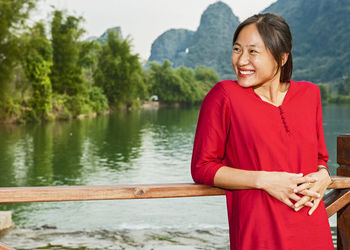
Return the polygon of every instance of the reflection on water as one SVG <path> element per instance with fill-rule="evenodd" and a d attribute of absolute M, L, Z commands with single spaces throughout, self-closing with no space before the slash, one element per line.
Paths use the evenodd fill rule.
<path fill-rule="evenodd" d="M 41 125 L 0 125 L 0 186 L 93 185 L 105 185 L 141 183 L 168 183 L 191 182 L 190 169 L 191 152 L 199 108 L 165 108 L 158 110 L 144 110 L 113 114 L 99 117 L 67 122 L 58 122 Z M 224 245 L 215 245 L 224 248 L 228 245 L 226 208 L 224 196 L 214 197 L 138 200 L 46 203 L 2 204 L 0 210 L 13 210 L 14 222 L 19 226 L 0 240 L 15 247 L 26 249 L 34 248 L 38 243 L 42 247 L 54 244 L 74 249 L 78 246 L 93 246 L 95 240 L 107 246 L 115 242 L 131 242 L 128 248 L 139 247 L 143 244 L 150 246 L 154 244 L 161 246 L 169 241 L 177 241 L 181 238 L 180 245 L 195 245 L 210 248 L 219 241 Z M 342 133 L 350 133 L 350 106 L 329 105 L 324 107 L 323 113 L 326 142 L 330 157 L 329 164 L 334 175 L 336 163 L 336 136 Z M 188 234 L 188 244 L 185 237 L 179 236 L 184 232 Z M 102 243 L 98 238 L 107 238 Z M 19 234 L 24 236 L 19 241 Z M 333 217 L 331 224 L 336 223 Z"/>

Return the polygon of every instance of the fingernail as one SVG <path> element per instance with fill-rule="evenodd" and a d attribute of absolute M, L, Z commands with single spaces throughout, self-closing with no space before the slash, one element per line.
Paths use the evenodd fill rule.
<path fill-rule="evenodd" d="M 297 204 L 295 204 L 295 208 L 296 208 L 300 205 Z"/>
<path fill-rule="evenodd" d="M 295 194 L 297 191 L 296 187 L 293 191 Z"/>
<path fill-rule="evenodd" d="M 313 213 L 310 211 L 307 213 L 310 215 Z"/>

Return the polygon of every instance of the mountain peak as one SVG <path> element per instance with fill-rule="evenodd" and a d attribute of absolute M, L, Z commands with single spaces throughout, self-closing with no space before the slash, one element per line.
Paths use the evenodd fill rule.
<path fill-rule="evenodd" d="M 239 23 L 238 17 L 234 15 L 230 7 L 224 3 L 219 1 L 208 6 L 206 10 L 202 14 L 199 27 L 195 32 L 181 29 L 166 31 L 155 40 L 152 45 L 151 54 L 149 61 L 155 61 L 162 62 L 166 59 L 172 62 L 174 67 L 184 65 L 191 68 L 195 68 L 199 66 L 204 66 L 212 68 L 219 74 L 221 79 L 232 79 L 233 71 L 230 58 L 232 51 L 232 40 L 234 31 Z"/>

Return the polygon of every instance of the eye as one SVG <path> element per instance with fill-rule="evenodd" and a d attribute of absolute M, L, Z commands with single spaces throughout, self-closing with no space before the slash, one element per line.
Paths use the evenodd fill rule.
<path fill-rule="evenodd" d="M 233 50 L 234 52 L 239 53 L 241 51 L 239 47 L 235 46 L 234 45 Z"/>
<path fill-rule="evenodd" d="M 257 54 L 259 52 L 253 49 L 251 49 L 250 52 L 250 54 Z"/>

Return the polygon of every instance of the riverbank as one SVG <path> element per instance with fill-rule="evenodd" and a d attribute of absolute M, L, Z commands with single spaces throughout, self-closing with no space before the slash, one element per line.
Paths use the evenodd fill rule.
<path fill-rule="evenodd" d="M 133 110 L 157 110 L 161 108 L 165 108 L 169 107 L 174 108 L 179 108 L 183 106 L 187 106 L 189 105 L 184 105 L 178 102 L 170 103 L 164 103 L 157 101 L 143 101 L 141 104 L 130 107 L 124 106 L 113 109 L 109 109 L 101 112 L 95 112 L 83 114 L 79 114 L 74 116 L 67 113 L 67 110 L 61 109 L 60 111 L 56 110 L 49 115 L 52 117 L 45 122 L 58 121 L 62 121 L 66 120 L 90 118 L 96 117 L 100 115 L 107 115 L 114 112 L 123 112 Z M 14 115 L 1 119 L 0 120 L 0 124 L 18 124 L 33 123 L 44 122 L 42 121 L 26 121 L 23 116 L 17 115 Z"/>

